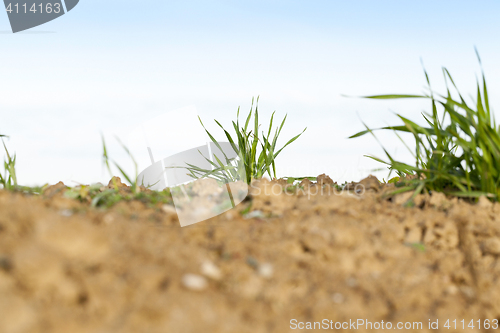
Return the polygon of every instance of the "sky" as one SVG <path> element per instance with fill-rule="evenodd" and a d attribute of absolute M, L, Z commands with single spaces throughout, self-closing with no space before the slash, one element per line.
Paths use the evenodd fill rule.
<path fill-rule="evenodd" d="M 252 98 L 258 96 L 263 128 L 274 110 L 278 119 L 288 118 L 282 133 L 281 145 L 307 127 L 306 132 L 294 143 L 285 149 L 277 160 L 278 176 L 315 176 L 324 172 L 339 182 L 362 179 L 372 173 L 383 179 L 388 171 L 372 171 L 384 166 L 363 156 L 369 154 L 383 157 L 381 144 L 398 158 L 408 159 L 410 155 L 393 134 L 380 132 L 377 141 L 371 136 L 348 140 L 350 135 L 364 129 L 363 122 L 372 128 L 397 123 L 396 112 L 419 122 L 423 120 L 420 112 L 429 110 L 429 102 L 417 100 L 381 101 L 363 99 L 358 96 L 391 93 L 421 93 L 425 87 L 422 61 L 436 91 L 443 91 L 442 67 L 447 66 L 464 95 L 474 92 L 476 76 L 481 73 L 473 47 L 478 49 L 487 78 L 493 110 L 497 110 L 500 81 L 500 44 L 498 40 L 500 5 L 498 1 L 339 1 L 281 1 L 273 0 L 259 1 L 176 1 L 82 0 L 72 11 L 53 21 L 23 32 L 11 34 L 7 13 L 0 14 L 0 133 L 11 136 L 6 142 L 10 152 L 16 152 L 18 180 L 23 185 L 63 182 L 70 185 L 106 182 L 111 178 L 102 165 L 101 133 L 106 139 L 112 157 L 133 175 L 133 165 L 114 138 L 119 138 L 130 146 L 139 163 L 139 172 L 150 164 L 146 149 L 132 139 L 131 134 L 145 122 L 168 116 L 168 123 L 154 128 L 167 138 L 155 146 L 154 156 L 159 159 L 207 141 L 198 120 L 187 121 L 186 108 L 195 110 L 209 130 L 223 140 L 213 118 L 229 127 L 240 105 L 243 115 L 250 109 Z"/>

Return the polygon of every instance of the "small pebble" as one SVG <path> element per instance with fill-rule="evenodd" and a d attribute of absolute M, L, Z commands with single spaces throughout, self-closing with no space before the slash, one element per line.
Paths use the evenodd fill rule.
<path fill-rule="evenodd" d="M 454 295 L 457 294 L 458 290 L 458 289 L 455 285 L 451 285 L 446 288 L 445 292 L 450 295 Z"/>
<path fill-rule="evenodd" d="M 488 238 L 483 244 L 485 254 L 486 253 L 494 255 L 500 255 L 500 238 Z"/>
<path fill-rule="evenodd" d="M 163 204 L 162 209 L 165 213 L 172 214 L 177 214 L 175 207 L 170 205 L 164 205 Z"/>
<path fill-rule="evenodd" d="M 348 278 L 346 282 L 349 287 L 356 287 L 357 285 L 357 280 L 353 277 L 349 277 L 351 278 Z"/>
<path fill-rule="evenodd" d="M 182 283 L 187 289 L 195 291 L 201 291 L 207 288 L 208 287 L 208 283 L 206 279 L 202 276 L 194 274 L 185 274 L 182 278 Z"/>
<path fill-rule="evenodd" d="M 113 215 L 109 214 L 105 214 L 107 215 L 104 215 L 103 219 L 104 223 L 109 224 L 113 223 L 114 222 L 114 218 Z"/>
<path fill-rule="evenodd" d="M 201 266 L 201 271 L 203 275 L 214 280 L 219 280 L 222 278 L 222 274 L 219 268 L 214 264 L 212 262 L 206 261 Z"/>
<path fill-rule="evenodd" d="M 271 264 L 267 263 L 262 263 L 264 264 L 259 265 L 258 270 L 259 275 L 267 279 L 272 277 L 274 272 L 273 267 Z"/>
<path fill-rule="evenodd" d="M 480 197 L 477 204 L 479 207 L 488 209 L 493 207 L 493 204 L 486 196 L 482 195 L 484 196 L 480 196 Z"/>
<path fill-rule="evenodd" d="M 69 217 L 73 215 L 73 214 L 72 210 L 68 209 L 64 209 L 60 211 L 59 214 L 65 217 Z"/>
<path fill-rule="evenodd" d="M 344 302 L 344 296 L 340 293 L 335 293 L 332 298 L 334 303 L 339 304 L 340 304 Z"/>
<path fill-rule="evenodd" d="M 248 265 L 256 269 L 258 268 L 259 264 L 259 263 L 255 258 L 251 256 L 247 256 L 246 261 Z"/>
<path fill-rule="evenodd" d="M 466 298 L 470 299 L 474 299 L 476 294 L 474 290 L 470 287 L 466 286 L 462 286 L 459 288 L 460 290 Z"/>
<path fill-rule="evenodd" d="M 260 218 L 265 218 L 265 214 L 261 211 L 260 210 L 256 210 L 251 212 L 250 212 L 244 216 L 245 219 Z"/>

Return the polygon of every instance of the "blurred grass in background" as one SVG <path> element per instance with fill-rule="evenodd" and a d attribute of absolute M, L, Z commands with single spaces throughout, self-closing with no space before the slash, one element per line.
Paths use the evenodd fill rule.
<path fill-rule="evenodd" d="M 398 114 L 396 114 L 403 124 L 376 129 L 392 130 L 411 152 L 415 160 L 414 165 L 395 160 L 384 148 L 387 160 L 372 156 L 367 156 L 387 165 L 390 172 L 395 172 L 400 178 L 396 184 L 399 188 L 393 194 L 414 190 L 414 196 L 423 191 L 437 191 L 460 197 L 475 198 L 483 195 L 497 202 L 500 197 L 500 128 L 496 124 L 494 115 L 490 106 L 487 84 L 479 55 L 476 51 L 481 70 L 481 78 L 477 80 L 475 98 L 471 98 L 472 102 L 467 103 L 455 84 L 451 75 L 446 68 L 442 68 L 446 86 L 446 94 L 436 93 L 432 88 L 426 71 L 424 70 L 429 92 L 421 95 L 384 95 L 368 96 L 364 98 L 379 99 L 423 98 L 431 101 L 431 112 L 422 113 L 424 125 L 420 125 Z M 410 133 L 414 140 L 414 145 L 411 149 L 398 133 Z M 375 137 L 374 131 L 364 124 L 367 129 L 349 137 L 354 138 L 370 133 Z"/>

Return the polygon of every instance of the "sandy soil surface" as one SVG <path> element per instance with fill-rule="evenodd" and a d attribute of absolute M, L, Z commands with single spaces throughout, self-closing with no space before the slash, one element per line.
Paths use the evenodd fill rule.
<path fill-rule="evenodd" d="M 429 332 L 428 323 L 439 320 L 439 332 L 479 332 L 477 321 L 500 319 L 500 204 L 493 204 L 483 198 L 474 205 L 455 199 L 449 200 L 440 194 L 417 197 L 415 207 L 405 209 L 406 194 L 387 200 L 380 198 L 384 191 L 372 177 L 363 181 L 367 191 L 358 195 L 333 191 L 318 191 L 319 186 L 304 182 L 306 190 L 296 193 L 279 193 L 264 190 L 279 182 L 260 181 L 252 191 L 251 198 L 234 209 L 208 221 L 181 228 L 173 206 L 148 207 L 140 202 L 120 203 L 108 210 L 92 209 L 89 205 L 63 197 L 64 187 L 60 184 L 47 189 L 42 196 L 30 196 L 0 191 L 0 332 L 74 332 L 294 332 L 290 322 L 346 322 L 360 320 L 396 324 L 400 322 L 423 322 L 422 328 L 406 331 Z M 447 319 L 467 322 L 466 329 L 443 328 Z M 329 178 L 320 176 L 320 185 L 330 189 Z M 240 214 L 251 203 L 249 215 Z M 474 330 L 467 327 L 471 320 L 476 321 Z M 371 331 L 361 325 L 357 332 Z"/>

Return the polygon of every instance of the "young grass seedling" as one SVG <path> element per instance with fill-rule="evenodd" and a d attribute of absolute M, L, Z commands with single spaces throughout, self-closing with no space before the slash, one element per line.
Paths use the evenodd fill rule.
<path fill-rule="evenodd" d="M 203 169 L 190 164 L 188 170 L 191 176 L 196 179 L 206 177 L 210 177 L 224 182 L 233 181 L 239 177 L 238 170 L 244 170 L 246 179 L 241 179 L 250 184 L 253 179 L 257 179 L 262 177 L 266 174 L 272 178 L 276 178 L 276 159 L 283 149 L 296 140 L 302 135 L 307 128 L 287 142 L 284 146 L 279 149 L 277 147 L 277 141 L 287 118 L 286 114 L 279 127 L 275 129 L 273 137 L 271 136 L 275 111 L 271 116 L 266 136 L 266 131 L 260 131 L 258 107 L 258 97 L 254 109 L 254 99 L 252 99 L 252 104 L 244 125 L 239 123 L 239 118 L 240 108 L 238 108 L 236 122 L 232 122 L 233 127 L 236 137 L 232 136 L 217 120 L 214 120 L 218 126 L 222 129 L 227 139 L 236 153 L 239 155 L 238 165 L 234 165 L 234 159 L 229 159 L 225 156 L 226 161 L 225 165 L 217 156 L 215 162 L 208 160 L 214 168 L 210 170 Z M 218 142 L 210 132 L 205 127 L 200 117 L 200 122 L 212 142 L 222 151 Z M 253 122 L 253 129 L 249 126 Z"/>
<path fill-rule="evenodd" d="M 8 159 L 4 161 L 4 172 L 3 176 L 0 172 L 0 184 L 3 188 L 8 190 L 12 190 L 16 189 L 18 185 L 17 182 L 17 178 L 15 166 L 16 162 L 16 155 L 11 156 L 7 148 L 3 139 L 7 135 L 0 135 L 1 140 Z"/>
<path fill-rule="evenodd" d="M 138 167 L 137 163 L 135 159 L 127 147 L 123 144 L 119 138 L 116 139 L 120 145 L 125 151 L 132 161 L 134 165 L 135 171 L 135 177 L 131 178 L 124 170 L 119 164 L 109 158 L 108 151 L 105 141 L 104 137 L 105 136 L 101 135 L 102 140 L 103 152 L 103 162 L 107 169 L 111 177 L 113 177 L 113 172 L 112 174 L 110 163 L 111 161 L 119 171 L 122 176 L 131 184 L 132 193 L 137 193 L 138 191 L 137 183 Z M 113 178 L 113 184 L 116 191 L 118 187 L 115 179 Z"/>

